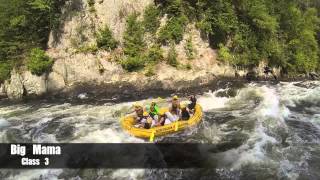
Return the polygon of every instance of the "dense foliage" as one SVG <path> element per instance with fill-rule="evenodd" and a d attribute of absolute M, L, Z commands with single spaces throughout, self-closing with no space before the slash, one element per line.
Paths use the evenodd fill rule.
<path fill-rule="evenodd" d="M 167 14 L 168 19 L 165 25 L 160 29 L 159 36 L 159 41 L 162 43 L 167 44 L 171 42 L 171 41 L 175 41 L 175 43 L 179 43 L 183 38 L 183 37 L 188 20 L 184 12 L 182 0 L 173 0 L 172 1 L 168 1 L 168 2 L 163 4 L 159 7 Z"/>
<path fill-rule="evenodd" d="M 161 45 L 171 46 L 166 61 L 173 66 L 178 66 L 174 44 L 180 43 L 186 35 L 187 23 L 193 23 L 201 31 L 202 37 L 208 39 L 212 48 L 217 49 L 219 60 L 238 66 L 249 67 L 257 64 L 262 61 L 268 61 L 269 65 L 281 67 L 284 73 L 303 73 L 320 70 L 320 52 L 319 48 L 320 38 L 320 0 L 240 0 L 236 1 L 230 0 L 155 0 L 156 5 L 149 5 L 142 14 L 133 13 L 127 17 L 126 26 L 122 46 L 124 54 L 120 61 L 122 66 L 129 71 L 138 70 L 164 59 L 162 54 Z M 22 64 L 24 59 L 33 59 L 28 55 L 36 53 L 32 49 L 36 48 L 45 49 L 50 32 L 58 28 L 60 21 L 60 9 L 66 0 L 0 0 L 0 82 L 8 78 L 12 67 Z M 100 49 L 113 50 L 119 45 L 112 36 L 112 32 L 106 27 L 99 31 L 96 41 L 96 46 L 82 46 L 82 40 L 86 38 L 79 33 L 80 42 L 69 39 L 79 52 L 94 52 Z M 185 47 L 186 54 L 189 59 L 193 59 L 195 55 L 192 39 L 187 37 Z M 51 68 L 46 62 L 52 62 L 44 57 L 38 62 L 44 62 L 43 67 Z M 154 37 L 151 41 L 145 39 L 145 32 Z M 96 1 L 88 0 L 88 5 L 93 8 Z M 42 70 L 34 70 L 35 74 L 48 71 L 38 68 Z M 90 27 L 80 26 L 79 31 Z M 153 74 L 151 67 L 149 74 Z M 163 23 L 159 26 L 161 18 Z"/>
<path fill-rule="evenodd" d="M 144 58 L 147 63 L 152 65 L 155 64 L 164 59 L 163 54 L 163 52 L 160 46 L 161 45 L 155 44 L 153 45 L 146 51 L 145 56 Z"/>
<path fill-rule="evenodd" d="M 143 52 L 145 48 L 144 36 L 144 32 L 142 24 L 142 22 L 138 20 L 138 15 L 137 13 L 133 13 L 127 17 L 126 23 L 126 30 L 124 33 L 124 38 L 123 47 L 124 53 L 126 57 L 121 62 L 122 67 L 127 70 L 129 71 L 133 71 L 138 70 L 144 67 L 145 63 L 144 59 L 142 58 Z"/>
<path fill-rule="evenodd" d="M 127 17 L 126 31 L 124 33 L 123 51 L 125 56 L 121 62 L 123 68 L 128 71 L 135 71 L 139 70 L 143 68 L 147 65 L 149 65 L 148 71 L 147 75 L 152 75 L 154 70 L 150 67 L 163 59 L 162 51 L 160 45 L 156 43 L 152 45 L 148 48 L 146 45 L 144 37 L 145 32 L 155 33 L 153 28 L 151 28 L 151 24 L 156 23 L 156 24 L 159 22 L 153 22 L 145 16 L 142 21 L 138 20 L 138 13 L 133 13 Z M 154 14 L 155 6 L 149 6 L 146 10 L 145 14 Z"/>
<path fill-rule="evenodd" d="M 44 51 L 39 48 L 36 48 L 32 49 L 29 56 L 28 55 L 27 64 L 28 69 L 31 73 L 39 76 L 46 72 L 50 71 L 53 64 L 53 60 L 48 56 L 46 55 L 45 51 Z"/>
<path fill-rule="evenodd" d="M 109 51 L 113 50 L 117 47 L 118 43 L 114 38 L 111 31 L 107 25 L 104 28 L 99 30 L 96 41 L 97 45 L 97 47 L 102 49 L 109 50 Z"/>
<path fill-rule="evenodd" d="M 212 48 L 219 49 L 219 59 L 235 65 L 246 66 L 256 65 L 263 60 L 267 60 L 271 66 L 279 66 L 283 68 L 284 72 L 310 72 L 319 69 L 319 22 L 320 24 L 319 16 L 320 2 L 317 0 L 310 0 L 306 1 L 298 0 L 241 0 L 237 1 L 227 0 L 156 0 L 162 10 L 162 14 L 168 14 L 168 20 L 166 25 L 160 31 L 159 40 L 164 41 L 171 40 L 180 41 L 183 33 L 183 23 L 176 22 L 178 18 L 187 17 L 189 21 L 196 23 L 197 27 L 208 37 Z"/>
<path fill-rule="evenodd" d="M 315 70 L 319 64 L 319 45 L 316 38 L 319 31 L 319 16 L 315 8 L 311 6 L 311 3 L 295 1 L 283 0 L 279 1 L 275 0 L 242 0 L 235 3 L 231 0 L 211 1 L 201 0 L 198 4 L 200 12 L 199 20 L 199 25 L 208 35 L 213 48 L 220 47 L 221 54 L 223 54 L 224 60 L 236 65 L 256 65 L 262 60 L 268 60 L 271 66 L 281 66 L 285 71 L 294 72 L 306 72 Z"/>
<path fill-rule="evenodd" d="M 145 44 L 143 35 L 143 28 L 142 24 L 138 19 L 138 14 L 136 13 L 132 13 L 134 14 L 129 15 L 126 22 L 127 24 L 126 30 L 124 33 L 124 40 L 123 47 L 125 55 L 131 56 L 132 57 L 139 56 L 141 52 L 142 52 L 145 46 Z"/>
<path fill-rule="evenodd" d="M 153 5 L 149 5 L 146 9 L 143 15 L 143 24 L 146 32 L 151 32 L 149 33 L 155 34 L 157 31 L 160 25 L 160 11 L 157 7 Z"/>
<path fill-rule="evenodd" d="M 1 62 L 0 65 L 0 83 L 4 82 L 4 80 L 9 79 L 11 67 L 9 63 L 7 62 Z"/>
<path fill-rule="evenodd" d="M 46 48 L 47 43 L 50 31 L 56 29 L 59 24 L 60 7 L 64 4 L 64 0 L 0 0 L 0 79 L 6 79 L 11 68 L 15 65 L 20 64 L 20 61 L 23 60 L 32 48 L 37 47 Z"/>

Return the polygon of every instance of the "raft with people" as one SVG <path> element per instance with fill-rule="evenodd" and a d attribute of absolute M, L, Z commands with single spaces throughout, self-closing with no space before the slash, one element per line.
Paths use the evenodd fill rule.
<path fill-rule="evenodd" d="M 136 137 L 141 138 L 148 139 L 152 142 L 157 137 L 166 135 L 178 132 L 190 127 L 197 125 L 202 119 L 202 114 L 203 114 L 201 106 L 197 103 L 195 96 L 190 96 L 190 103 L 188 104 L 179 102 L 179 98 L 175 95 L 172 99 L 172 103 L 171 107 L 166 107 L 160 108 L 155 101 L 152 101 L 150 106 L 144 107 L 141 104 L 137 103 L 134 104 L 134 112 L 121 119 L 122 128 L 126 130 L 130 134 Z"/>

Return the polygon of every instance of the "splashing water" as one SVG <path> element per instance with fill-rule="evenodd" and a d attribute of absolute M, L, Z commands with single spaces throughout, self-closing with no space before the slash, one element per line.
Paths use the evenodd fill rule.
<path fill-rule="evenodd" d="M 93 179 L 103 178 L 108 179 L 161 179 L 165 177 L 169 179 L 207 178 L 214 179 L 320 179 L 320 149 L 319 145 L 320 137 L 320 82 L 306 82 L 280 83 L 276 85 L 254 83 L 248 84 L 244 88 L 235 89 L 236 95 L 232 97 L 220 95 L 231 89 L 221 89 L 205 93 L 198 97 L 198 101 L 205 111 L 203 121 L 198 127 L 184 132 L 157 139 L 157 141 L 167 141 L 188 142 L 211 143 L 216 144 L 216 148 L 210 155 L 217 168 L 206 171 L 200 170 L 131 170 L 126 169 L 112 170 L 108 169 L 86 170 L 0 170 L 0 179 L 84 179 L 88 178 Z M 146 141 L 128 135 L 120 126 L 119 118 L 129 111 L 132 106 L 133 102 L 123 102 L 125 103 L 95 105 L 81 104 L 76 105 L 68 103 L 61 104 L 57 103 L 42 103 L 34 104 L 30 103 L 15 105 L 0 105 L 0 139 L 1 143 L 12 142 L 30 142 L 93 143 L 142 143 Z M 168 99 L 159 100 L 159 104 L 164 105 Z M 148 104 L 150 100 L 141 100 L 141 104 Z M 82 93 L 78 98 L 85 98 Z"/>

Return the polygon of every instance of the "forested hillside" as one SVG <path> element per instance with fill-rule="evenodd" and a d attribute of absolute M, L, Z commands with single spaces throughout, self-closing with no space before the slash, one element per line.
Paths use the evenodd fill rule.
<path fill-rule="evenodd" d="M 133 13 L 126 17 L 127 26 L 123 36 L 123 42 L 117 42 L 108 26 L 103 28 L 96 32 L 96 45 L 88 47 L 81 47 L 78 51 L 112 51 L 117 47 L 123 49 L 124 54 L 119 61 L 123 68 L 129 71 L 135 71 L 148 66 L 164 59 L 172 66 L 178 66 L 177 58 L 174 46 L 182 40 L 187 25 L 193 23 L 202 33 L 203 39 L 208 39 L 212 48 L 218 50 L 218 59 L 232 65 L 247 67 L 256 65 L 261 61 L 268 61 L 270 66 L 282 67 L 283 73 L 304 73 L 319 70 L 320 61 L 319 54 L 320 32 L 319 28 L 320 22 L 319 16 L 320 0 L 240 0 L 236 1 L 228 0 L 155 0 L 155 4 L 147 8 L 143 14 Z M 49 33 L 59 27 L 61 9 L 66 1 L 62 0 L 0 0 L 0 82 L 8 78 L 11 70 L 14 66 L 25 66 L 34 74 L 40 75 L 49 70 L 53 62 L 45 53 Z M 187 57 L 193 59 L 193 47 L 192 40 L 188 40 L 186 48 Z M 169 46 L 169 54 L 165 59 L 160 46 Z M 146 34 L 150 34 L 154 37 L 152 42 L 146 42 L 144 38 Z M 92 7 L 90 11 L 94 12 L 94 0 L 88 0 L 87 4 Z M 160 27 L 160 20 L 166 18 L 166 24 Z"/>
<path fill-rule="evenodd" d="M 64 4 L 63 0 L 0 0 L 0 82 L 9 77 L 10 70 L 15 66 L 21 66 L 31 53 L 32 48 L 40 48 L 45 50 L 50 32 L 56 29 L 59 24 L 60 7 Z M 33 66 L 44 65 L 46 60 L 39 62 Z M 33 52 L 41 52 L 41 50 L 34 49 Z"/>

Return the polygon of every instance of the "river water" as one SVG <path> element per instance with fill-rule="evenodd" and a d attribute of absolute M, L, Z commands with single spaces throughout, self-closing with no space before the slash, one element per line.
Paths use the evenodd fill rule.
<path fill-rule="evenodd" d="M 283 83 L 273 84 L 265 82 L 246 84 L 240 88 L 228 87 L 200 94 L 198 100 L 204 111 L 203 121 L 195 128 L 190 129 L 178 134 L 156 139 L 161 142 L 188 142 L 211 143 L 216 145 L 216 150 L 212 152 L 212 158 L 216 167 L 212 169 L 124 169 L 115 170 L 109 169 L 88 169 L 84 170 L 58 169 L 26 170 L 0 170 L 0 179 L 298 179 L 320 179 L 320 82 L 313 81 Z M 24 142 L 33 143 L 116 143 L 146 142 L 130 136 L 120 128 L 119 117 L 129 111 L 133 102 L 95 104 L 49 103 L 34 103 L 29 103 L 0 105 L 0 143 Z M 163 99 L 158 99 L 160 104 L 165 104 L 169 97 L 163 97 Z M 86 94 L 81 94 L 78 98 L 86 98 Z M 141 103 L 146 103 L 150 100 L 146 99 Z"/>

